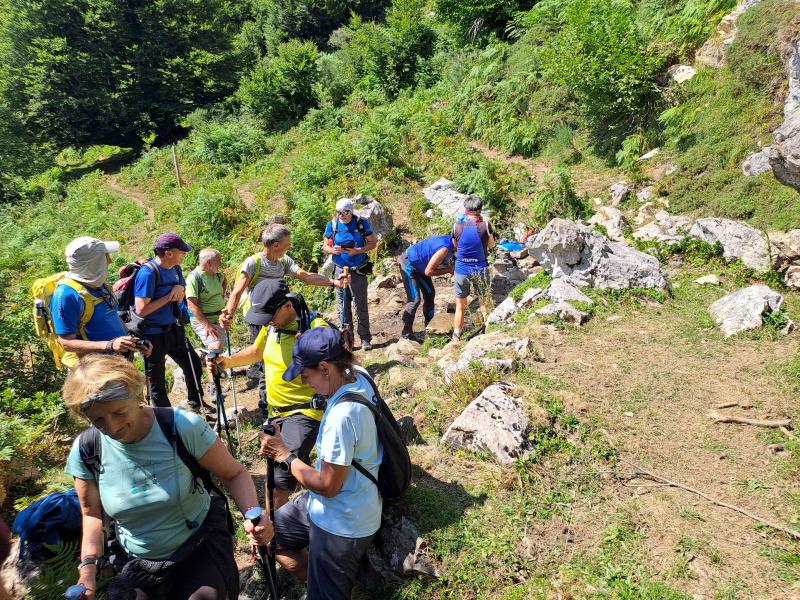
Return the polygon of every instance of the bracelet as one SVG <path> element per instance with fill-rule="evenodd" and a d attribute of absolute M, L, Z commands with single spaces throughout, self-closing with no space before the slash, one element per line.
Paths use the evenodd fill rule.
<path fill-rule="evenodd" d="M 77 568 L 79 572 L 83 567 L 88 566 L 93 566 L 97 567 L 99 561 L 98 557 L 92 555 L 88 555 L 82 559 Z"/>
<path fill-rule="evenodd" d="M 108 340 L 105 351 L 108 352 L 113 352 L 113 344 L 114 340 L 113 339 L 109 341 Z"/>

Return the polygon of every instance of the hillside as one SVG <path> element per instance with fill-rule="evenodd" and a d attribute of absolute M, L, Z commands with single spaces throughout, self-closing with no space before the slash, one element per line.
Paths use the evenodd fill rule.
<path fill-rule="evenodd" d="M 90 96 L 61 113 L 49 79 L 22 104 L 23 87 L 37 72 L 14 63 L 0 70 L 0 186 L 2 190 L 0 256 L 0 463 L 0 502 L 5 520 L 43 493 L 71 486 L 61 471 L 71 439 L 82 426 L 66 414 L 58 392 L 63 377 L 31 329 L 29 287 L 34 279 L 63 269 L 63 248 L 74 236 L 91 235 L 123 243 L 111 271 L 134 258 L 149 255 L 156 234 L 175 230 L 194 246 L 219 248 L 230 279 L 256 243 L 269 216 L 286 215 L 294 233 L 290 256 L 310 271 L 321 266 L 320 240 L 336 199 L 365 193 L 387 207 L 395 223 L 374 254 L 379 276 L 392 275 L 394 258 L 408 244 L 451 227 L 422 191 L 444 177 L 457 191 L 481 195 L 504 237 L 514 238 L 515 226 L 544 231 L 554 218 L 590 222 L 591 232 L 654 256 L 668 283 L 663 289 L 582 287 L 590 302 L 573 302 L 589 321 L 577 328 L 563 316 L 534 316 L 547 302 L 539 298 L 476 338 L 527 340 L 511 371 L 467 359 L 469 368 L 451 378 L 445 372 L 468 346 L 433 334 L 419 347 L 398 346 L 402 284 L 372 290 L 371 318 L 377 345 L 359 357 L 376 377 L 395 415 L 411 415 L 420 436 L 410 445 L 415 482 L 390 514 L 409 517 L 425 542 L 420 551 L 439 577 L 410 577 L 378 591 L 358 590 L 357 598 L 800 598 L 800 516 L 797 394 L 800 388 L 797 334 L 783 331 L 788 322 L 800 323 L 799 249 L 790 230 L 800 230 L 800 4 L 794 0 L 696 0 L 477 2 L 396 0 L 392 3 L 339 3 L 348 10 L 332 15 L 313 2 L 293 22 L 289 2 L 247 2 L 249 13 L 222 19 L 222 3 L 207 2 L 216 32 L 231 44 L 199 48 L 186 69 L 196 74 L 206 67 L 207 95 L 199 97 L 188 78 L 165 119 L 162 94 L 132 102 L 125 116 L 141 128 L 112 131 L 107 99 Z M 505 463 L 486 449 L 453 449 L 442 438 L 463 410 L 495 382 L 522 403 L 529 453 Z M 784 303 L 755 330 L 724 337 L 708 308 L 728 292 L 763 283 L 782 295 Z M 709 238 L 685 237 L 698 218 L 733 218 L 765 238 L 767 268 L 758 268 Z M 255 454 L 256 398 L 238 378 L 238 399 L 253 414 L 244 426 L 249 469 L 257 479 L 264 474 Z M 518 267 L 530 277 L 510 293 L 516 302 L 533 287 L 547 287 L 554 269 L 529 259 Z M 784 429 L 715 421 L 712 413 L 790 422 Z M 303 288 L 311 304 L 324 312 L 332 305 L 328 289 Z M 437 277 L 437 311 L 445 314 L 453 282 Z M 688 487 L 786 528 L 783 532 L 705 498 Z M 20 39 L 6 22 L 0 30 L 0 55 Z M 239 321 L 232 332 L 234 345 L 243 345 L 247 334 Z M 704 275 L 717 275 L 718 286 L 696 283 Z M 480 358 L 508 359 L 497 347 Z M 25 3 L 0 0 L 0 8 L 18 7 Z M 180 42 L 198 45 L 193 33 Z"/>

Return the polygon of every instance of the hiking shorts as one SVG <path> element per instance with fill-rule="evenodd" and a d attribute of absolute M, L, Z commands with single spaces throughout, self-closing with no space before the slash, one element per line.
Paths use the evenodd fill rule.
<path fill-rule="evenodd" d="M 288 450 L 293 453 L 304 463 L 309 464 L 311 451 L 315 444 L 320 422 L 303 414 L 298 413 L 275 419 L 271 423 L 279 425 L 282 438 Z M 297 489 L 297 480 L 290 474 L 276 467 L 275 472 L 275 483 L 277 488 L 284 489 L 291 492 Z"/>
<path fill-rule="evenodd" d="M 218 324 L 212 324 L 212 327 L 216 333 L 216 338 L 208 334 L 204 326 L 198 321 L 196 319 L 192 318 L 190 322 L 192 329 L 206 349 L 211 349 L 212 345 L 216 345 L 219 349 L 224 350 L 226 335 L 224 328 Z"/>
<path fill-rule="evenodd" d="M 474 285 L 474 295 L 478 297 L 483 297 L 488 295 L 491 291 L 491 284 L 488 269 L 470 274 L 454 274 L 454 293 L 455 297 L 461 299 L 466 298 L 470 295 L 471 289 Z"/>

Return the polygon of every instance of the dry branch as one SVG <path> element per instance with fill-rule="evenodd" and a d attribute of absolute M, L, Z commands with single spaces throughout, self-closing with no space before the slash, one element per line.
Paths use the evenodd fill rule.
<path fill-rule="evenodd" d="M 719 423 L 734 423 L 773 428 L 788 428 L 791 424 L 791 419 L 768 420 L 764 419 L 756 419 L 731 415 L 724 415 L 711 411 L 708 416 L 716 422 Z"/>
<path fill-rule="evenodd" d="M 632 479 L 635 478 L 647 479 L 671 487 L 681 489 L 700 496 L 715 505 L 735 511 L 753 520 L 790 536 L 795 539 L 800 540 L 800 532 L 792 530 L 775 522 L 761 517 L 747 510 L 713 497 L 697 489 L 681 483 L 670 480 L 650 472 L 638 465 L 626 460 L 622 459 L 620 460 L 632 467 L 636 470 L 628 476 Z"/>
<path fill-rule="evenodd" d="M 719 409 L 724 409 L 739 406 L 739 402 L 726 402 L 724 403 L 719 404 L 714 408 Z"/>

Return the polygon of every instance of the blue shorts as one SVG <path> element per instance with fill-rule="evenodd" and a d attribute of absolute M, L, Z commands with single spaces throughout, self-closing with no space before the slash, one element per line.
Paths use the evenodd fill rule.
<path fill-rule="evenodd" d="M 475 289 L 475 296 L 480 297 L 486 296 L 491 293 L 491 284 L 488 269 L 470 274 L 464 274 L 454 273 L 454 293 L 455 297 L 460 299 L 467 298 L 470 294 L 472 285 Z"/>

